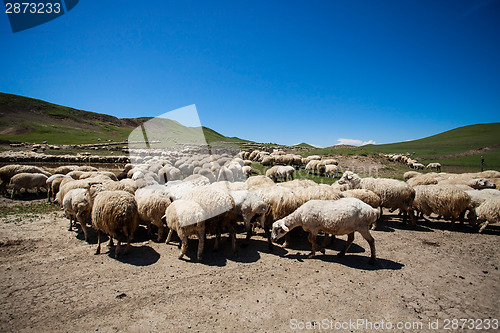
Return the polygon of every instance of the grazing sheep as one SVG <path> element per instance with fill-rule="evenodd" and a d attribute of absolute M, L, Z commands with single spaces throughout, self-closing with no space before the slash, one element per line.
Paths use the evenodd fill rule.
<path fill-rule="evenodd" d="M 205 221 L 206 219 L 204 210 L 197 202 L 184 200 L 177 200 L 168 206 L 165 213 L 165 218 L 167 226 L 170 230 L 167 238 L 166 243 L 170 243 L 172 234 L 175 230 L 181 241 L 181 250 L 178 258 L 181 259 L 186 253 L 188 245 L 188 237 L 192 235 L 197 235 L 199 243 L 197 257 L 198 261 L 202 260 L 205 236 Z"/>
<path fill-rule="evenodd" d="M 67 182 L 64 182 L 68 179 L 64 178 L 60 185 L 59 191 L 57 192 L 55 201 L 62 205 L 64 197 L 70 190 L 77 188 L 88 188 L 92 185 L 102 184 L 104 183 L 102 179 L 98 178 L 99 179 L 90 178 L 82 180 L 71 180 Z"/>
<path fill-rule="evenodd" d="M 403 222 L 406 222 L 407 218 L 408 212 L 412 206 L 412 203 L 415 196 L 415 192 L 411 186 L 402 181 L 392 179 L 380 178 L 361 178 L 356 174 L 350 171 L 346 171 L 342 177 L 338 182 L 339 185 L 347 185 L 348 189 L 356 189 L 358 188 L 367 189 L 377 194 L 380 198 L 381 216 L 382 214 L 382 207 L 393 209 L 398 209 L 403 212 Z M 372 227 L 376 229 L 376 224 Z"/>
<path fill-rule="evenodd" d="M 153 193 L 147 196 L 142 196 L 136 199 L 137 203 L 137 207 L 140 220 L 145 222 L 147 224 L 148 234 L 151 238 L 152 234 L 152 229 L 151 224 L 155 225 L 158 229 L 158 236 L 157 240 L 159 241 L 163 239 L 164 231 L 164 225 L 162 221 L 162 216 L 164 215 L 167 208 L 170 205 L 171 201 L 168 197 L 158 193 Z"/>
<path fill-rule="evenodd" d="M 423 170 L 425 169 L 425 165 L 424 165 L 420 163 L 414 163 L 410 166 L 414 169 L 419 170 Z"/>
<path fill-rule="evenodd" d="M 113 247 L 113 237 L 117 239 L 117 246 L 115 250 L 115 259 L 120 255 L 121 241 L 124 236 L 127 240 L 127 246 L 124 253 L 129 253 L 131 239 L 132 240 L 135 231 L 138 226 L 138 214 L 137 203 L 133 195 L 124 191 L 102 191 L 95 196 L 92 211 L 92 225 L 97 232 L 98 238 L 98 246 L 95 254 L 100 254 L 102 232 L 107 233 L 110 237 L 109 245 Z"/>
<path fill-rule="evenodd" d="M 272 245 L 270 229 L 273 222 L 290 214 L 298 208 L 302 203 L 296 196 L 292 190 L 285 187 L 278 186 L 272 185 L 255 187 L 254 190 L 257 195 L 267 204 L 268 208 L 265 214 L 264 223 L 263 227 L 268 241 L 268 247 L 271 252 L 272 250 Z"/>
<path fill-rule="evenodd" d="M 471 200 L 467 193 L 451 185 L 439 185 L 419 185 L 414 187 L 415 193 L 415 197 L 412 204 L 412 209 L 429 216 L 433 213 L 442 216 L 451 218 L 452 225 L 458 217 L 462 217 L 469 205 Z M 412 212 L 413 223 L 416 224 L 418 213 L 414 216 Z"/>
<path fill-rule="evenodd" d="M 278 176 L 278 168 L 280 167 L 282 167 L 277 165 L 272 167 L 267 170 L 265 176 L 273 180 L 273 182 L 277 182 Z"/>
<path fill-rule="evenodd" d="M 369 227 L 379 218 L 379 211 L 356 198 L 343 198 L 335 201 L 313 200 L 306 203 L 289 215 L 273 223 L 272 228 L 272 239 L 276 241 L 295 227 L 301 226 L 309 234 L 308 238 L 312 245 L 312 250 L 308 257 L 311 258 L 315 256 L 316 248 L 316 240 L 317 234 L 321 231 L 328 234 L 339 235 L 348 234 L 348 239 L 344 248 L 338 255 L 343 257 L 354 240 L 354 232 L 358 231 L 369 244 L 371 251 L 371 258 L 369 262 L 373 264 L 376 259 L 374 240 L 369 231 Z M 321 247 L 320 251 L 325 255 L 325 249 Z"/>
<path fill-rule="evenodd" d="M 62 180 L 62 178 L 70 178 L 63 174 L 54 174 L 48 178 L 46 182 L 48 191 L 47 192 L 47 196 L 48 202 L 55 198 L 55 194 L 56 194 L 59 188 L 60 183 Z M 53 184 L 56 180 L 57 184 L 57 185 L 53 187 Z"/>
<path fill-rule="evenodd" d="M 268 177 L 260 175 L 256 176 L 253 176 L 249 177 L 246 181 L 246 183 L 249 189 L 255 188 L 256 187 L 265 186 L 274 185 L 274 182 Z"/>
<path fill-rule="evenodd" d="M 6 186 L 10 183 L 10 179 L 15 175 L 21 173 L 36 173 L 43 174 L 50 178 L 51 174 L 44 170 L 38 167 L 29 165 L 7 165 L 0 168 L 0 179 L 2 180 L 2 184 L 0 186 L 0 193 L 6 193 Z"/>
<path fill-rule="evenodd" d="M 45 188 L 48 192 L 47 187 L 47 181 L 48 177 L 46 175 L 38 173 L 19 173 L 15 175 L 10 179 L 10 184 L 9 184 L 12 188 L 11 198 L 24 187 L 27 190 L 32 188 L 36 188 L 37 192 L 39 192 L 40 188 Z"/>
<path fill-rule="evenodd" d="M 365 189 L 352 189 L 350 190 L 344 191 L 341 193 L 343 197 L 353 197 L 361 200 L 367 204 L 374 208 L 378 208 L 380 205 L 381 200 L 379 196 L 373 192 L 369 190 Z"/>
<path fill-rule="evenodd" d="M 261 164 L 264 166 L 273 166 L 275 162 L 275 158 L 272 156 L 265 156 L 262 160 Z"/>
<path fill-rule="evenodd" d="M 330 177 L 334 178 L 338 177 L 338 170 L 339 170 L 337 165 L 330 164 L 326 164 L 328 165 L 325 165 L 325 173 L 327 177 L 328 177 L 332 176 Z"/>
<path fill-rule="evenodd" d="M 320 160 L 312 160 L 306 164 L 305 168 L 308 173 L 312 173 L 314 174 L 316 170 L 318 165 L 321 163 Z"/>
<path fill-rule="evenodd" d="M 252 167 L 250 166 L 243 166 L 242 169 L 243 173 L 247 178 L 251 176 L 252 174 Z"/>
<path fill-rule="evenodd" d="M 426 167 L 426 168 L 431 170 L 432 171 L 441 172 L 441 164 L 439 163 L 429 163 Z"/>
<path fill-rule="evenodd" d="M 490 224 L 496 223 L 500 222 L 500 197 L 491 198 L 486 200 L 478 207 L 476 209 L 477 220 L 480 222 L 484 222 L 483 226 L 479 230 L 479 234 Z"/>
<path fill-rule="evenodd" d="M 473 225 L 477 225 L 477 218 L 475 214 L 476 208 L 480 206 L 483 202 L 491 198 L 500 197 L 500 191 L 495 189 L 488 189 L 478 190 L 470 189 L 464 191 L 468 194 L 471 199 L 470 203 L 468 207 L 469 213 L 468 215 L 469 223 Z"/>
<path fill-rule="evenodd" d="M 327 159 L 323 160 L 323 163 L 326 165 L 334 165 L 338 166 L 338 164 L 339 164 L 337 160 L 333 159 Z"/>
<path fill-rule="evenodd" d="M 255 219 L 263 228 L 264 224 L 265 214 L 267 210 L 267 205 L 257 194 L 252 191 L 246 190 L 234 190 L 229 192 L 234 201 L 235 208 L 236 212 L 236 216 L 242 218 L 247 232 L 246 240 L 250 239 L 252 231 L 252 223 Z"/>

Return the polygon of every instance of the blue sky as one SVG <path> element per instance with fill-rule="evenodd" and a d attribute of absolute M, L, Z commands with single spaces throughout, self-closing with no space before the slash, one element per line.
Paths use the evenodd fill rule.
<path fill-rule="evenodd" d="M 0 91 L 27 96 L 81 109 L 124 117 L 155 116 L 195 103 L 202 124 L 229 136 L 236 136 L 261 142 L 275 142 L 288 145 L 303 142 L 324 146 L 336 145 L 342 138 L 354 143 L 372 142 L 385 143 L 421 138 L 464 125 L 500 121 L 500 1 L 471 0 L 429 1 L 355 1 L 318 0 L 312 1 L 174 1 L 82 0 L 72 11 L 46 24 L 13 34 L 5 13 L 0 14 Z"/>

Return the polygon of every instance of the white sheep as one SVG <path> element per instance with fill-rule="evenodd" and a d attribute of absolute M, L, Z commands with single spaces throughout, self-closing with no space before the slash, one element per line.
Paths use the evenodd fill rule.
<path fill-rule="evenodd" d="M 267 205 L 257 194 L 252 191 L 246 190 L 234 190 L 229 192 L 234 201 L 235 208 L 236 212 L 236 216 L 242 218 L 247 232 L 247 236 L 246 239 L 249 240 L 251 236 L 252 230 L 252 223 L 254 220 L 264 229 L 265 214 L 267 210 Z"/>
<path fill-rule="evenodd" d="M 339 170 L 337 165 L 332 164 L 328 164 L 326 165 L 325 166 L 325 173 L 327 177 L 328 177 L 332 176 L 330 177 L 334 178 L 338 177 L 338 170 Z"/>
<path fill-rule="evenodd" d="M 368 204 L 372 207 L 377 209 L 380 205 L 380 201 L 381 203 L 380 197 L 375 193 L 369 190 L 365 189 L 353 189 L 341 192 L 342 197 L 353 197 L 359 199 Z"/>
<path fill-rule="evenodd" d="M 425 169 L 425 165 L 424 165 L 420 163 L 414 163 L 410 166 L 414 169 L 419 170 L 423 170 Z"/>
<path fill-rule="evenodd" d="M 102 191 L 96 195 L 93 203 L 92 214 L 92 225 L 97 232 L 98 240 L 98 246 L 95 254 L 100 254 L 102 232 L 107 233 L 110 237 L 109 246 L 113 246 L 113 237 L 117 239 L 117 246 L 115 250 L 115 259 L 120 255 L 121 241 L 124 236 L 127 240 L 127 246 L 124 253 L 128 253 L 130 249 L 130 244 L 134 233 L 138 226 L 138 216 L 137 203 L 133 195 L 124 191 Z"/>
<path fill-rule="evenodd" d="M 0 186 L 0 193 L 6 193 L 6 187 L 9 183 L 11 178 L 15 175 L 21 173 L 38 173 L 46 175 L 48 177 L 52 176 L 50 173 L 38 167 L 29 165 L 7 165 L 0 168 L 0 179 L 2 180 L 2 184 Z"/>
<path fill-rule="evenodd" d="M 437 163 L 429 163 L 426 167 L 426 168 L 431 170 L 432 171 L 441 172 L 441 164 L 436 162 Z"/>
<path fill-rule="evenodd" d="M 485 222 L 479 230 L 480 234 L 489 224 L 498 223 L 500 222 L 500 197 L 494 197 L 496 198 L 491 198 L 484 201 L 480 206 L 476 208 L 476 215 L 479 222 Z"/>
<path fill-rule="evenodd" d="M 48 177 L 46 175 L 38 173 L 18 173 L 11 178 L 9 184 L 12 188 L 11 199 L 18 192 L 23 188 L 28 189 L 36 188 L 38 193 L 41 188 L 45 188 L 48 193 L 47 186 L 47 181 Z"/>
<path fill-rule="evenodd" d="M 393 209 L 398 209 L 403 212 L 403 222 L 406 222 L 407 216 L 415 196 L 415 192 L 411 186 L 402 181 L 384 178 L 362 178 L 350 171 L 346 171 L 342 177 L 338 182 L 339 185 L 347 185 L 348 189 L 356 189 L 358 188 L 367 189 L 373 192 L 379 196 L 381 201 L 380 204 L 381 210 L 380 215 L 382 215 L 382 207 Z M 376 229 L 376 224 L 372 227 Z"/>
<path fill-rule="evenodd" d="M 458 217 L 462 218 L 470 203 L 470 198 L 467 193 L 451 185 L 444 185 L 438 184 L 436 185 L 419 185 L 414 187 L 415 193 L 415 197 L 412 204 L 412 209 L 429 216 L 433 213 L 442 216 L 451 218 L 452 225 Z M 412 212 L 413 222 L 415 223 L 418 216 L 417 213 L 414 217 Z"/>
<path fill-rule="evenodd" d="M 252 167 L 247 165 L 246 165 L 242 167 L 242 171 L 246 178 L 250 177 L 252 174 Z"/>
<path fill-rule="evenodd" d="M 170 243 L 172 234 L 175 230 L 181 241 L 181 250 L 178 258 L 181 259 L 186 253 L 188 245 L 188 237 L 192 235 L 197 235 L 199 243 L 197 257 L 198 261 L 202 260 L 205 236 L 205 221 L 206 219 L 204 210 L 199 204 L 193 201 L 181 200 L 177 200 L 168 206 L 165 213 L 165 218 L 167 226 L 170 230 L 167 238 L 166 243 Z"/>
<path fill-rule="evenodd" d="M 376 259 L 375 247 L 374 240 L 369 231 L 369 227 L 379 218 L 379 211 L 358 199 L 354 198 L 343 198 L 335 201 L 323 200 L 311 200 L 303 205 L 291 214 L 273 223 L 272 228 L 272 238 L 274 242 L 294 228 L 300 226 L 310 234 L 308 238 L 312 245 L 312 250 L 308 257 L 311 258 L 315 256 L 316 249 L 316 240 L 317 234 L 321 231 L 328 234 L 339 235 L 348 234 L 348 239 L 344 248 L 338 255 L 343 257 L 354 240 L 354 232 L 358 231 L 369 244 L 371 251 L 371 256 L 370 263 L 374 263 Z M 325 249 L 321 247 L 320 251 L 325 255 Z"/>
<path fill-rule="evenodd" d="M 164 225 L 162 221 L 162 216 L 164 215 L 167 208 L 171 203 L 171 200 L 167 196 L 157 193 L 153 193 L 146 196 L 141 196 L 136 199 L 139 219 L 147 224 L 148 234 L 151 238 L 152 234 L 152 229 L 151 224 L 155 225 L 158 229 L 158 235 L 157 240 L 159 241 L 163 239 L 164 231 Z"/>
<path fill-rule="evenodd" d="M 232 182 L 235 180 L 234 177 L 233 172 L 226 167 L 227 166 L 222 166 L 219 171 L 217 179 L 217 181 L 227 181 Z"/>
<path fill-rule="evenodd" d="M 265 186 L 274 185 L 274 181 L 267 177 L 262 175 L 257 175 L 259 176 L 252 176 L 248 178 L 245 182 L 247 185 L 249 189 L 251 189 L 255 187 Z"/>
<path fill-rule="evenodd" d="M 91 198 L 87 189 L 83 188 L 77 188 L 71 190 L 67 192 L 63 199 L 62 206 L 64 210 L 66 217 L 70 220 L 69 229 L 67 230 L 72 231 L 72 220 L 75 219 L 78 221 L 84 234 L 85 241 L 88 241 L 88 237 L 87 224 L 91 222 L 90 218 L 92 209 L 92 205 Z"/>

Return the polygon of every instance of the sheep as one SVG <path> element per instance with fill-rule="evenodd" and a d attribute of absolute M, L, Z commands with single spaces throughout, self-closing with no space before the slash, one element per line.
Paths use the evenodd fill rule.
<path fill-rule="evenodd" d="M 255 193 L 267 204 L 268 208 L 265 214 L 264 223 L 263 227 L 268 241 L 268 249 L 272 252 L 272 243 L 270 229 L 273 222 L 290 214 L 298 208 L 301 204 L 301 203 L 291 189 L 284 187 L 278 186 L 274 185 L 262 186 L 254 188 Z"/>
<path fill-rule="evenodd" d="M 47 187 L 47 181 L 48 177 L 46 175 L 38 173 L 19 173 L 15 175 L 10 179 L 10 184 L 8 185 L 12 186 L 11 200 L 18 191 L 23 188 L 27 190 L 31 188 L 36 188 L 37 192 L 42 188 L 45 188 L 48 192 Z"/>
<path fill-rule="evenodd" d="M 432 171 L 441 172 L 441 164 L 436 162 L 437 163 L 429 163 L 426 167 L 426 168 L 431 170 Z"/>
<path fill-rule="evenodd" d="M 255 150 L 251 152 L 248 158 L 250 160 L 254 161 L 257 157 L 260 152 L 259 150 Z"/>
<path fill-rule="evenodd" d="M 323 163 L 326 165 L 334 165 L 338 166 L 338 164 L 339 164 L 337 160 L 333 159 L 327 159 L 323 160 Z"/>
<path fill-rule="evenodd" d="M 0 179 L 2 180 L 2 184 L 0 186 L 0 193 L 6 193 L 6 187 L 9 183 L 11 178 L 15 175 L 21 173 L 37 173 L 46 175 L 48 177 L 52 176 L 50 173 L 38 167 L 29 165 L 7 165 L 0 168 Z"/>
<path fill-rule="evenodd" d="M 415 192 L 411 186 L 402 181 L 384 178 L 361 178 L 356 174 L 350 171 L 346 171 L 342 177 L 338 182 L 339 185 L 347 185 L 348 189 L 354 189 L 361 188 L 370 190 L 379 196 L 381 201 L 380 204 L 381 210 L 380 215 L 382 215 L 382 207 L 393 209 L 398 209 L 403 212 L 403 222 L 406 223 L 408 212 L 412 205 L 413 200 L 415 196 Z M 374 224 L 373 229 L 376 229 L 376 224 Z"/>
<path fill-rule="evenodd" d="M 99 171 L 97 172 L 84 172 L 81 174 L 80 175 L 78 179 L 94 178 L 100 176 L 105 176 L 110 178 L 111 180 L 116 181 L 118 180 L 115 174 L 109 171 Z"/>
<path fill-rule="evenodd" d="M 414 177 L 421 175 L 422 173 L 415 171 L 407 171 L 409 172 L 405 172 L 403 177 L 404 177 L 405 180 L 408 180 Z"/>
<path fill-rule="evenodd" d="M 281 166 L 274 166 L 266 170 L 266 177 L 268 177 L 274 181 L 272 182 L 277 182 L 278 176 L 278 168 Z"/>
<path fill-rule="evenodd" d="M 319 186 L 319 184 L 311 180 L 307 179 L 296 179 L 291 181 L 278 184 L 278 186 L 287 187 L 291 189 L 292 189 L 299 186 L 301 187 L 318 186 Z"/>
<path fill-rule="evenodd" d="M 338 177 L 338 166 L 333 164 L 329 164 L 325 165 L 325 173 L 327 177 L 332 176 L 330 177 L 334 178 Z"/>
<path fill-rule="evenodd" d="M 476 208 L 476 212 L 477 218 L 480 223 L 485 222 L 479 230 L 479 234 L 490 224 L 496 223 L 500 222 L 500 197 L 494 197 L 496 198 L 491 198 L 484 201 L 480 206 Z"/>
<path fill-rule="evenodd" d="M 311 186 L 301 187 L 303 186 L 292 187 L 291 189 L 294 194 L 299 202 L 299 205 L 311 200 L 336 200 L 341 198 L 341 194 L 330 186 L 325 184 L 320 184 L 316 186 Z"/>
<path fill-rule="evenodd" d="M 500 191 L 495 189 L 488 189 L 478 190 L 470 189 L 465 191 L 470 198 L 470 203 L 468 207 L 469 212 L 468 216 L 469 222 L 473 225 L 477 225 L 477 218 L 475 214 L 476 208 L 480 206 L 482 203 L 488 199 L 496 197 L 500 197 Z"/>
<path fill-rule="evenodd" d="M 267 205 L 257 194 L 252 191 L 246 190 L 234 190 L 229 192 L 234 201 L 235 208 L 237 216 L 242 218 L 247 232 L 247 236 L 246 237 L 247 241 L 250 239 L 252 231 L 252 221 L 255 219 L 263 228 L 264 224 L 265 214 L 267 210 Z"/>
<path fill-rule="evenodd" d="M 318 160 L 312 160 L 306 164 L 305 168 L 308 173 L 312 173 L 314 174 L 316 169 L 317 169 L 318 164 L 320 164 L 320 161 Z"/>
<path fill-rule="evenodd" d="M 95 172 L 100 171 L 96 168 L 91 166 L 85 165 L 83 166 L 79 166 L 75 169 L 76 171 L 89 172 Z"/>
<path fill-rule="evenodd" d="M 125 254 L 129 252 L 130 248 L 130 244 L 134 233 L 138 226 L 138 214 L 137 203 L 133 195 L 124 191 L 102 191 L 96 195 L 93 203 L 92 212 L 92 227 L 97 230 L 98 242 L 98 246 L 95 255 L 100 254 L 102 232 L 107 233 L 110 237 L 109 245 L 113 247 L 113 237 L 117 239 L 117 246 L 115 250 L 115 259 L 120 255 L 121 241 L 122 237 L 126 237 L 127 241 L 127 246 L 125 250 Z"/>
<path fill-rule="evenodd" d="M 222 166 L 219 171 L 217 179 L 217 181 L 226 181 L 233 182 L 234 180 L 233 172 L 226 167 L 227 166 Z"/>
<path fill-rule="evenodd" d="M 46 182 L 48 191 L 47 192 L 47 196 L 48 202 L 55 198 L 55 194 L 56 194 L 59 188 L 59 185 L 62 180 L 62 178 L 70 178 L 63 174 L 55 174 L 47 178 Z M 53 188 L 52 184 L 58 179 L 60 179 L 61 180 L 57 181 L 57 185 Z"/>
<path fill-rule="evenodd" d="M 272 156 L 267 156 L 263 158 L 261 164 L 264 166 L 272 166 L 275 162 L 275 158 Z"/>
<path fill-rule="evenodd" d="M 76 165 L 63 165 L 65 166 L 60 166 L 54 169 L 53 172 L 55 174 L 62 174 L 66 175 L 68 173 L 77 169 L 79 167 Z"/>
<path fill-rule="evenodd" d="M 103 180 L 99 178 L 100 179 L 87 178 L 89 179 L 79 180 L 73 180 L 66 182 L 64 182 L 68 179 L 64 178 L 60 185 L 59 191 L 57 192 L 55 201 L 62 205 L 64 197 L 70 190 L 77 188 L 88 188 L 90 185 L 95 184 L 103 184 Z"/>
<path fill-rule="evenodd" d="M 203 254 L 205 235 L 205 212 L 201 206 L 197 202 L 184 200 L 176 200 L 169 205 L 165 212 L 165 218 L 167 226 L 170 230 L 167 238 L 166 243 L 170 243 L 171 237 L 174 230 L 181 240 L 181 250 L 178 258 L 181 259 L 186 253 L 188 245 L 188 237 L 192 235 L 197 235 L 199 243 L 198 246 L 197 260 L 201 262 Z"/>
<path fill-rule="evenodd" d="M 206 177 L 202 175 L 198 174 L 194 174 L 185 178 L 183 181 L 188 181 L 192 183 L 197 186 L 201 186 L 208 185 L 211 183 L 209 179 Z"/>
<path fill-rule="evenodd" d="M 252 176 L 248 178 L 245 182 L 247 185 L 249 189 L 256 188 L 256 187 L 274 185 L 274 181 L 269 178 L 265 176 L 259 175 L 257 176 Z"/>
<path fill-rule="evenodd" d="M 216 234 L 216 241 L 213 249 L 218 249 L 219 245 L 221 232 L 225 230 L 229 231 L 232 247 L 233 254 L 237 257 L 235 228 L 234 219 L 235 209 L 234 199 L 229 195 L 227 191 L 221 190 L 213 187 L 205 186 L 194 188 L 182 197 L 183 200 L 189 200 L 197 202 L 202 207 L 205 212 L 206 221 L 205 226 L 208 232 Z"/>
<path fill-rule="evenodd" d="M 76 180 L 80 179 L 80 177 L 83 173 L 84 175 L 84 171 L 75 170 L 68 172 L 66 175 Z"/>
<path fill-rule="evenodd" d="M 411 163 L 411 167 L 414 169 L 419 170 L 424 170 L 425 167 L 426 166 L 420 163 L 414 163 L 412 165 Z"/>
<path fill-rule="evenodd" d="M 377 209 L 380 205 L 381 200 L 379 196 L 373 192 L 369 190 L 365 189 L 352 189 L 350 190 L 344 191 L 341 193 L 343 197 L 352 197 L 357 198 L 368 204 L 372 207 Z"/>
<path fill-rule="evenodd" d="M 70 221 L 69 227 L 68 231 L 72 231 L 72 218 L 76 218 L 79 223 L 84 234 L 85 241 L 88 241 L 87 223 L 90 222 L 90 217 L 92 209 L 92 203 L 89 195 L 89 191 L 84 188 L 77 188 L 71 190 L 67 192 L 63 199 L 62 204 L 65 214 Z"/>
<path fill-rule="evenodd" d="M 450 185 L 439 185 L 419 185 L 414 187 L 415 193 L 415 197 L 412 204 L 412 209 L 429 216 L 434 213 L 440 216 L 451 217 L 452 226 L 456 219 L 463 216 L 469 205 L 471 200 L 467 193 Z M 417 216 L 414 216 L 412 211 L 412 219 L 414 224 L 416 224 Z"/>
<path fill-rule="evenodd" d="M 420 174 L 407 180 L 407 184 L 411 186 L 424 185 L 428 185 L 437 184 L 438 182 L 438 175 L 435 173 L 428 173 L 426 174 Z"/>
<path fill-rule="evenodd" d="M 181 177 L 181 172 L 178 168 L 170 166 L 171 165 L 166 165 L 158 171 L 158 176 L 157 174 L 160 183 L 162 184 L 166 183 L 170 181 L 179 180 Z"/>
<path fill-rule="evenodd" d="M 314 257 L 316 252 L 316 238 L 319 231 L 329 234 L 338 235 L 348 234 L 348 239 L 343 250 L 337 256 L 344 256 L 354 239 L 354 232 L 358 231 L 369 244 L 371 252 L 371 258 L 369 263 L 372 264 L 376 262 L 375 242 L 369 231 L 369 227 L 379 218 L 379 211 L 376 209 L 356 198 L 342 198 L 334 201 L 312 200 L 304 204 L 291 214 L 273 223 L 272 228 L 272 240 L 276 241 L 295 227 L 300 226 L 310 234 L 308 238 L 312 245 L 312 250 L 308 258 Z M 320 251 L 325 255 L 325 249 L 321 247 Z"/>
<path fill-rule="evenodd" d="M 252 168 L 253 167 L 249 166 L 246 165 L 242 167 L 243 174 L 248 178 L 249 177 L 252 175 Z"/>
<path fill-rule="evenodd" d="M 292 166 L 288 165 L 281 168 L 279 170 L 280 175 L 282 175 L 285 181 L 294 179 L 295 168 Z"/>
<path fill-rule="evenodd" d="M 496 185 L 485 178 L 475 178 L 471 179 L 465 174 L 458 175 L 449 175 L 448 178 L 442 179 L 438 179 L 438 183 L 440 184 L 463 185 L 465 185 L 475 189 L 482 189 L 489 188 L 491 189 L 496 187 Z M 462 177 L 461 175 L 466 175 Z"/>
<path fill-rule="evenodd" d="M 162 221 L 162 216 L 164 215 L 167 208 L 170 205 L 171 201 L 168 197 L 158 193 L 153 193 L 147 196 L 142 196 L 136 199 L 139 219 L 147 223 L 148 234 L 151 238 L 152 232 L 151 224 L 155 225 L 158 229 L 158 234 L 157 241 L 159 241 L 163 238 L 164 232 L 164 225 Z"/>

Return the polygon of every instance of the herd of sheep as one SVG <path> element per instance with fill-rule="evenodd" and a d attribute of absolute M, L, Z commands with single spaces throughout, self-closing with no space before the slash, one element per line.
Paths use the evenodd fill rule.
<path fill-rule="evenodd" d="M 7 165 L 0 168 L 1 192 L 7 195 L 7 184 L 11 189 L 10 197 L 15 197 L 21 189 L 46 188 L 49 201 L 53 200 L 61 205 L 69 222 L 70 230 L 78 223 L 87 241 L 89 225 L 97 231 L 98 243 L 96 254 L 100 253 L 102 234 L 110 235 L 110 246 L 116 238 L 115 257 L 120 255 L 121 241 L 127 240 L 126 253 L 139 224 L 147 225 L 148 235 L 162 242 L 168 229 L 166 243 L 170 242 L 174 233 L 179 237 L 181 249 L 179 259 L 186 254 L 189 236 L 195 236 L 199 239 L 197 258 L 202 261 L 206 235 L 215 235 L 214 248 L 218 248 L 222 234 L 229 233 L 233 254 L 237 255 L 236 233 L 243 227 L 246 231 L 246 242 L 251 238 L 256 228 L 263 228 L 271 251 L 274 242 L 286 234 L 284 247 L 289 246 L 290 230 L 299 226 L 310 234 L 308 238 L 312 245 L 311 258 L 318 250 L 324 253 L 330 235 L 348 235 L 348 241 L 339 255 L 344 255 L 353 241 L 355 231 L 359 232 L 371 247 L 371 263 L 376 260 L 374 240 L 370 233 L 380 219 L 383 208 L 400 211 L 404 222 L 409 218 L 414 226 L 420 216 L 434 214 L 453 221 L 467 219 L 473 227 L 480 227 L 480 233 L 490 223 L 500 222 L 500 191 L 495 188 L 499 185 L 500 172 L 494 171 L 459 174 L 406 172 L 404 181 L 382 178 L 363 178 L 348 170 L 332 185 L 318 184 L 310 180 L 293 179 L 295 170 L 302 167 L 311 172 L 327 176 L 338 176 L 338 161 L 317 156 L 302 157 L 278 151 L 270 152 L 253 151 L 239 153 L 235 156 L 225 153 L 209 155 L 178 152 L 166 153 L 160 156 L 143 156 L 133 165 L 128 163 L 119 175 L 89 166 L 64 165 L 49 171 L 39 167 L 27 165 Z M 265 175 L 252 176 L 252 165 L 255 161 L 270 166 Z M 319 233 L 325 234 L 325 242 L 318 246 L 315 239 Z"/>

